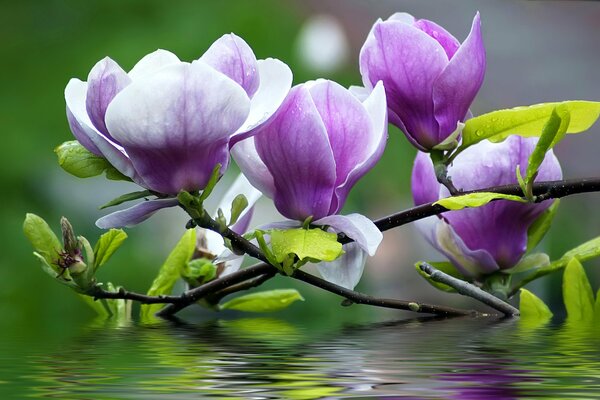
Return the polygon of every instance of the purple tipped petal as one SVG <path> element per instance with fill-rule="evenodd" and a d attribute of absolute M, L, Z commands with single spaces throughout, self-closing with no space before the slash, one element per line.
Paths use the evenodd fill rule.
<path fill-rule="evenodd" d="M 213 43 L 201 58 L 201 60 L 230 78 L 244 88 L 249 97 L 252 97 L 257 90 L 259 86 L 261 79 L 258 72 L 257 60 L 252 50 L 244 40 L 234 34 L 226 34 Z"/>
<path fill-rule="evenodd" d="M 248 132 L 257 127 L 269 119 L 277 110 L 289 92 L 292 82 L 292 73 L 289 67 L 284 63 L 275 59 L 258 60 L 258 72 L 260 76 L 260 85 L 257 90 L 251 98 L 250 112 L 246 120 L 238 130 L 231 143 L 231 147 L 237 142 L 249 136 Z"/>
<path fill-rule="evenodd" d="M 178 199 L 160 199 L 158 200 L 153 200 L 145 201 L 134 206 L 123 210 L 117 211 L 100 218 L 96 222 L 96 226 L 102 229 L 131 227 L 142 222 L 150 217 L 159 210 L 164 208 L 173 207 L 178 205 Z"/>
<path fill-rule="evenodd" d="M 229 161 L 228 148 L 229 138 L 244 121 L 249 111 L 249 99 L 240 86 L 202 62 L 170 64 L 149 76 L 138 79 L 118 94 L 109 105 L 106 115 L 106 124 L 112 135 L 122 143 L 138 172 L 144 180 L 148 188 L 161 193 L 175 194 L 182 190 L 194 190 L 203 189 L 208 181 L 216 164 L 222 163 L 221 173 L 225 170 Z"/>
<path fill-rule="evenodd" d="M 179 58 L 174 54 L 166 50 L 159 49 L 145 56 L 132 68 L 128 74 L 133 81 L 147 76 L 155 72 L 168 65 L 180 63 Z"/>
<path fill-rule="evenodd" d="M 374 255 L 384 236 L 371 220 L 360 214 L 351 214 L 347 215 L 331 215 L 312 222 L 317 225 L 328 225 L 336 232 L 345 234 L 352 239 L 364 250 L 371 256 Z"/>
<path fill-rule="evenodd" d="M 480 17 L 478 12 L 473 21 L 471 32 L 435 82 L 433 89 L 433 99 L 436 119 L 440 126 L 438 142 L 442 141 L 456 129 L 458 122 L 464 120 L 468 110 L 483 82 L 486 65 L 486 56 L 481 31 Z"/>
<path fill-rule="evenodd" d="M 434 170 L 433 165 L 428 153 L 418 152 L 415 159 L 411 179 L 412 194 L 415 206 L 436 201 L 440 199 L 440 185 L 437 180 Z"/>
<path fill-rule="evenodd" d="M 257 152 L 273 176 L 275 191 L 274 203 L 281 214 L 292 219 L 303 220 L 312 215 L 316 219 L 328 215 L 335 186 L 335 173 L 336 167 L 328 137 L 325 128 L 308 90 L 303 86 L 298 86 L 292 89 L 273 118 L 258 129 L 256 136 L 254 136 Z"/>
<path fill-rule="evenodd" d="M 454 56 L 460 45 L 460 42 L 452 35 L 443 28 L 434 22 L 424 19 L 420 19 L 422 20 L 417 20 L 414 24 L 415 26 L 433 38 L 443 47 L 446 54 L 449 60 Z"/>
<path fill-rule="evenodd" d="M 316 264 L 320 275 L 327 281 L 342 287 L 352 290 L 359 282 L 363 272 L 367 257 L 367 253 L 356 243 L 348 243 L 343 246 L 345 253 L 337 259 L 331 262 L 323 262 Z"/>
<path fill-rule="evenodd" d="M 386 21 L 375 25 L 372 38 L 368 39 L 360 53 L 360 69 L 363 79 L 367 79 L 371 85 L 380 80 L 384 81 L 388 105 L 395 115 L 389 119 L 394 123 L 396 117 L 403 122 L 406 136 L 412 136 L 421 146 L 429 148 L 437 144 L 438 125 L 434 117 L 434 110 L 431 95 L 435 80 L 447 65 L 448 61 L 443 48 L 435 39 L 413 26 L 396 21 Z"/>
<path fill-rule="evenodd" d="M 256 149 L 254 138 L 251 137 L 238 143 L 231 149 L 231 153 L 238 166 L 254 187 L 263 193 L 267 197 L 273 199 L 275 192 L 273 177 L 262 160 L 260 158 Z"/>
<path fill-rule="evenodd" d="M 107 57 L 95 64 L 88 76 L 88 86 L 86 100 L 86 109 L 91 121 L 95 128 L 110 139 L 114 141 L 107 129 L 105 123 L 105 115 L 107 107 L 114 97 L 119 92 L 131 82 L 131 80 L 125 71 L 115 62 Z"/>
<path fill-rule="evenodd" d="M 77 140 L 81 144 L 88 150 L 94 154 L 99 156 L 103 156 L 102 152 L 98 149 L 89 137 L 89 136 L 86 132 L 86 130 L 73 114 L 67 105 L 66 110 L 67 118 L 69 126 L 73 135 Z"/>

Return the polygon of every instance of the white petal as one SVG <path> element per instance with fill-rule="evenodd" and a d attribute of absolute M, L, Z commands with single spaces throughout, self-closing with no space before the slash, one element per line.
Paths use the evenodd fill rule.
<path fill-rule="evenodd" d="M 159 199 L 157 200 L 152 200 L 144 201 L 126 209 L 117 211 L 100 218 L 96 222 L 96 226 L 102 229 L 129 227 L 139 224 L 150 217 L 159 210 L 164 208 L 173 207 L 178 205 L 178 199 Z"/>
<path fill-rule="evenodd" d="M 231 153 L 236 163 L 252 185 L 260 191 L 267 197 L 273 199 L 275 191 L 273 177 L 258 154 L 255 145 L 254 138 L 251 137 L 239 142 L 231 149 Z"/>
<path fill-rule="evenodd" d="M 166 50 L 159 49 L 145 56 L 132 68 L 128 74 L 131 79 L 134 80 L 142 78 L 168 65 L 180 62 L 179 58 L 174 54 Z"/>
<path fill-rule="evenodd" d="M 367 257 L 367 253 L 362 249 L 358 243 L 348 243 L 343 246 L 345 253 L 339 258 L 331 262 L 323 262 L 316 264 L 320 275 L 327 281 L 351 290 L 358 284 L 363 272 Z"/>
<path fill-rule="evenodd" d="M 334 231 L 339 233 L 343 232 L 350 238 L 356 241 L 357 244 L 371 256 L 374 255 L 383 238 L 382 232 L 377 228 L 373 222 L 363 215 L 357 213 L 346 215 L 333 215 L 322 218 L 314 222 L 314 224 L 321 225 L 329 225 Z"/>

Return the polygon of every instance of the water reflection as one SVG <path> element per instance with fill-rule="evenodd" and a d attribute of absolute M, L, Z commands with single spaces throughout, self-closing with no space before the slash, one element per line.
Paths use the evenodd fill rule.
<path fill-rule="evenodd" d="M 0 390 L 1 398 L 35 397 L 69 399 L 127 398 L 132 399 L 175 399 L 215 397 L 268 399 L 272 398 L 303 399 L 356 397 L 407 398 L 507 399 L 533 397 L 575 398 L 592 397 L 600 393 L 600 340 L 597 327 L 568 323 L 561 325 L 527 326 L 516 320 L 462 319 L 445 320 L 427 319 L 334 327 L 316 332 L 297 322 L 288 322 L 271 318 L 251 318 L 205 322 L 191 325 L 170 322 L 148 325 L 115 326 L 95 323 L 83 332 L 59 345 L 33 350 L 22 345 L 20 355 L 4 350 L 20 344 L 0 343 Z"/>

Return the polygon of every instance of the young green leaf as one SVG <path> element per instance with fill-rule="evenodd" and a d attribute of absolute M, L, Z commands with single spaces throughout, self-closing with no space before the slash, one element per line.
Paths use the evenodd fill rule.
<path fill-rule="evenodd" d="M 480 192 L 476 193 L 472 193 L 464 195 L 447 197 L 439 200 L 434 203 L 434 205 L 440 205 L 450 210 L 459 210 L 465 208 L 473 208 L 485 205 L 494 200 L 507 200 L 521 202 L 527 202 L 523 198 L 513 195 L 485 192 Z"/>
<path fill-rule="evenodd" d="M 599 289 L 596 295 L 596 299 L 594 307 L 594 320 L 598 323 L 600 323 L 600 289 Z"/>
<path fill-rule="evenodd" d="M 239 194 L 233 199 L 231 206 L 231 215 L 229 223 L 229 226 L 234 225 L 238 220 L 241 214 L 248 206 L 248 200 L 244 194 Z"/>
<path fill-rule="evenodd" d="M 103 205 L 98 208 L 103 209 L 114 206 L 119 205 L 125 202 L 147 197 L 153 195 L 148 189 L 143 191 L 137 191 L 125 194 L 114 199 Z"/>
<path fill-rule="evenodd" d="M 95 311 L 98 316 L 106 318 L 110 316 L 110 312 L 106 308 L 102 300 L 94 300 L 94 298 L 84 294 L 78 294 L 79 298 L 84 302 L 92 309 Z"/>
<path fill-rule="evenodd" d="M 50 228 L 46 221 L 34 214 L 28 213 L 26 216 L 23 226 L 24 233 L 33 246 L 36 252 L 42 256 L 46 262 L 53 270 L 58 272 L 59 269 L 57 265 L 59 254 L 62 250 L 62 245 L 58 238 Z"/>
<path fill-rule="evenodd" d="M 563 279 L 563 298 L 566 310 L 568 315 L 568 319 L 574 321 L 591 321 L 594 317 L 594 297 L 591 286 L 584 270 L 580 262 L 576 258 L 572 258 L 569 262 L 564 272 Z"/>
<path fill-rule="evenodd" d="M 273 230 L 270 232 L 271 238 L 271 248 L 277 262 L 281 263 L 287 258 L 289 254 L 294 254 L 301 260 L 308 258 L 313 260 L 328 261 L 332 261 L 338 258 L 342 253 L 342 244 L 337 241 L 337 235 L 334 233 L 326 232 L 320 229 L 309 229 L 297 228 L 299 229 L 279 230 Z"/>
<path fill-rule="evenodd" d="M 304 301 L 304 299 L 296 289 L 278 289 L 253 293 L 235 298 L 219 306 L 220 309 L 229 309 L 248 312 L 274 312 L 285 308 L 294 302 L 298 300 Z"/>
<path fill-rule="evenodd" d="M 520 306 L 519 304 L 520 315 L 522 319 L 527 320 L 546 321 L 550 319 L 553 315 L 552 313 L 545 303 L 531 292 L 525 289 L 521 289 L 520 292 Z"/>
<path fill-rule="evenodd" d="M 550 260 L 548 255 L 544 253 L 532 253 L 534 254 L 529 254 L 524 257 L 512 268 L 503 270 L 504 273 L 513 274 L 524 272 L 528 271 L 532 269 L 541 268 L 550 265 Z"/>
<path fill-rule="evenodd" d="M 164 263 L 161 267 L 157 276 L 154 280 L 147 294 L 153 296 L 170 294 L 176 282 L 180 277 L 182 272 L 193 255 L 196 245 L 196 229 L 188 229 L 171 252 Z M 151 304 L 149 305 L 142 305 L 140 312 L 142 318 L 149 318 L 164 306 L 160 304 Z"/>
<path fill-rule="evenodd" d="M 131 180 L 119 172 L 104 158 L 96 155 L 89 151 L 77 141 L 67 141 L 55 148 L 56 155 L 57 153 L 59 165 L 67 172 L 79 178 L 85 178 L 97 176 L 106 171 L 106 175 L 108 179 L 117 180 Z"/>
<path fill-rule="evenodd" d="M 556 214 L 556 212 L 560 203 L 560 199 L 555 199 L 552 205 L 541 214 L 528 229 L 527 253 L 528 252 L 532 251 L 539 243 L 545 235 L 551 226 L 553 220 Z"/>
<path fill-rule="evenodd" d="M 590 128 L 598 118 L 600 114 L 600 103 L 588 101 L 566 101 L 558 103 L 545 103 L 529 106 L 495 111 L 475 117 L 466 121 L 462 134 L 462 143 L 459 149 L 463 149 L 483 140 L 487 139 L 494 142 L 499 142 L 514 134 L 526 137 L 539 136 L 543 128 L 555 107 L 563 104 L 570 114 L 571 118 L 566 133 L 577 133 L 582 132 Z"/>
<path fill-rule="evenodd" d="M 181 271 L 181 276 L 190 286 L 195 287 L 199 286 L 215 278 L 217 274 L 217 266 L 215 266 L 211 260 L 204 258 L 198 258 L 188 262 Z"/>
<path fill-rule="evenodd" d="M 427 282 L 437 289 L 445 292 L 452 293 L 456 293 L 455 289 L 449 286 L 439 282 L 433 281 L 430 276 L 420 268 L 422 261 L 418 261 L 420 262 L 415 263 L 415 267 L 420 276 L 424 278 Z M 462 280 L 466 280 L 454 266 L 451 262 L 427 262 L 431 265 L 437 269 L 449 275 Z"/>
<path fill-rule="evenodd" d="M 94 268 L 95 270 L 106 263 L 112 255 L 122 244 L 127 237 L 127 234 L 121 229 L 111 229 L 102 235 L 101 235 L 94 249 L 94 261 L 95 259 Z"/>

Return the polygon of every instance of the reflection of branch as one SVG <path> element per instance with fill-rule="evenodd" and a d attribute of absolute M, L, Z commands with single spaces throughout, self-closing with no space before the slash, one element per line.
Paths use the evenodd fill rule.
<path fill-rule="evenodd" d="M 427 263 L 423 262 L 419 264 L 419 268 L 428 275 L 430 279 L 436 282 L 442 283 L 451 287 L 456 290 L 459 294 L 473 298 L 491 307 L 507 316 L 515 316 L 519 315 L 519 310 L 507 303 L 474 285 L 446 274 Z"/>

